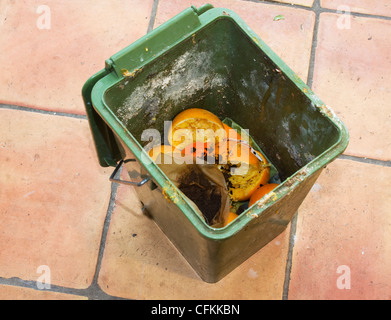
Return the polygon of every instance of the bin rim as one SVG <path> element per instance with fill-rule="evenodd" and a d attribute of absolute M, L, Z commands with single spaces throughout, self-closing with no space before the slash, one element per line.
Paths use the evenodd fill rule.
<path fill-rule="evenodd" d="M 273 190 L 272 196 L 266 196 L 256 203 L 231 223 L 222 228 L 214 228 L 208 225 L 197 213 L 179 190 L 153 161 L 146 165 L 143 163 L 144 168 L 156 184 L 161 188 L 167 200 L 174 202 L 193 225 L 204 237 L 215 240 L 223 240 L 232 236 L 248 225 L 253 219 L 261 217 L 263 212 L 269 207 L 280 200 L 309 177 L 332 161 L 346 149 L 349 141 L 349 135 L 346 127 L 331 109 L 318 98 L 315 94 L 295 73 L 235 12 L 225 8 L 214 8 L 209 4 L 199 17 L 201 24 L 188 32 L 187 36 L 179 39 L 177 43 L 171 46 L 167 50 L 186 39 L 190 38 L 193 34 L 219 19 L 228 19 L 232 21 L 246 34 L 250 41 L 266 54 L 281 71 L 309 98 L 315 108 L 319 109 L 323 116 L 329 119 L 331 123 L 340 132 L 338 141 L 281 183 L 278 187 Z M 122 81 L 124 77 L 115 72 L 110 58 L 106 68 L 105 75 L 96 81 L 88 98 L 95 112 L 97 112 L 111 130 L 121 139 L 134 155 L 137 161 L 141 162 L 146 157 L 150 158 L 143 148 L 105 102 L 104 95 L 108 89 Z M 154 35 L 164 29 L 164 25 L 173 21 L 174 17 L 141 38 L 136 43 L 141 45 Z M 134 69 L 140 69 L 167 51 L 158 53 L 154 59 L 141 63 Z M 185 10 L 192 9 L 197 15 L 197 10 L 193 6 Z M 129 50 L 129 46 L 122 50 Z M 102 70 L 96 74 L 103 74 Z"/>

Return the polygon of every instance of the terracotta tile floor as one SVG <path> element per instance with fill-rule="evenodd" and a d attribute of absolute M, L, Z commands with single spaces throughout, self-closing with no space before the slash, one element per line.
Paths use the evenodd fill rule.
<path fill-rule="evenodd" d="M 350 133 L 350 145 L 344 153 L 324 170 L 286 230 L 218 283 L 208 284 L 203 282 L 153 221 L 145 217 L 133 188 L 110 183 L 108 179 L 113 169 L 99 167 L 81 96 L 81 88 L 89 77 L 103 68 L 107 58 L 190 5 L 200 6 L 205 1 L 195 0 L 62 1 L 49 0 L 44 7 L 39 0 L 2 0 L 0 4 L 0 227 L 0 299 L 292 299 L 391 299 L 391 293 L 391 114 L 391 3 L 387 0 L 324 0 L 270 1 L 210 0 L 213 5 L 231 9 L 239 14 L 250 26 L 336 113 L 346 124 Z M 282 15 L 283 19 L 274 22 L 276 15 Z M 50 18 L 42 18 L 50 9 Z"/>

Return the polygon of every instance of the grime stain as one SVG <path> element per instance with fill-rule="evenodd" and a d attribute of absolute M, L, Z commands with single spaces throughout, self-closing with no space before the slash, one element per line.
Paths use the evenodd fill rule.
<path fill-rule="evenodd" d="M 178 204 L 178 202 L 180 202 L 181 197 L 178 192 L 176 188 L 174 186 L 167 184 L 162 190 L 162 194 L 169 204 L 170 203 Z"/>
<path fill-rule="evenodd" d="M 131 72 L 130 72 L 126 69 L 121 69 L 121 72 L 124 77 L 128 78 L 132 78 L 136 76 L 136 75 L 142 71 L 142 68 L 137 68 L 135 69 Z"/>
<path fill-rule="evenodd" d="M 170 197 L 167 191 L 167 187 L 165 187 L 162 189 L 162 193 L 164 197 L 167 201 L 169 204 L 171 201 Z"/>
<path fill-rule="evenodd" d="M 147 109 L 152 118 L 157 116 L 164 105 L 168 112 L 171 108 L 184 101 L 187 101 L 196 95 L 214 88 L 221 88 L 227 86 L 227 79 L 218 73 L 213 73 L 214 67 L 213 52 L 200 50 L 200 42 L 196 41 L 195 36 L 192 36 L 192 47 L 187 51 L 179 55 L 167 64 L 165 68 L 152 69 L 147 81 L 141 82 L 135 86 L 119 107 L 117 113 L 118 118 L 127 125 L 129 121 L 140 114 Z M 123 75 L 128 78 L 134 78 L 139 74 L 142 69 L 136 69 L 131 72 L 127 70 L 121 70 Z"/>
<path fill-rule="evenodd" d="M 322 113 L 331 118 L 333 118 L 334 117 L 332 111 L 325 105 L 323 104 L 319 106 L 320 109 Z"/>

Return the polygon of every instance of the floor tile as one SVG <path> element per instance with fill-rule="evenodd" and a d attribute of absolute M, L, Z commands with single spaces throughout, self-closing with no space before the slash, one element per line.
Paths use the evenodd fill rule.
<path fill-rule="evenodd" d="M 55 292 L 44 290 L 36 290 L 28 288 L 20 287 L 5 285 L 0 285 L 0 300 L 87 300 L 87 298 L 82 296 L 75 295 Z"/>
<path fill-rule="evenodd" d="M 25 280 L 37 281 L 41 276 L 52 284 L 75 288 L 85 288 L 89 286 L 94 275 L 100 243 L 102 230 L 110 196 L 109 171 L 99 166 L 87 121 L 86 120 L 21 111 L 0 109 L 0 268 L 0 277 L 8 278 L 15 277 Z"/>
<path fill-rule="evenodd" d="M 358 12 L 359 13 L 371 14 L 391 17 L 391 4 L 389 0 L 375 0 L 377 1 L 369 0 L 321 0 L 321 6 L 327 8 L 334 9 L 342 11 Z"/>
<path fill-rule="evenodd" d="M 389 205 L 391 201 L 391 168 L 347 160 L 337 160 L 324 170 L 299 210 L 298 216 L 296 238 L 294 246 L 292 268 L 288 299 L 391 299 L 391 275 L 389 271 L 391 267 L 391 219 Z"/>
<path fill-rule="evenodd" d="M 214 285 L 203 282 L 155 223 L 143 214 L 135 192 L 133 188 L 120 185 L 118 189 L 115 207 L 111 220 L 100 271 L 98 282 L 103 291 L 110 295 L 133 299 L 281 299 L 282 297 L 289 240 L 289 228 L 224 278 Z"/>
<path fill-rule="evenodd" d="M 265 42 L 270 47 L 303 79 L 307 79 L 315 17 L 313 12 L 306 10 L 255 2 L 234 0 L 211 0 L 210 3 L 217 7 L 224 7 L 232 10 L 240 16 Z M 193 5 L 197 7 L 201 6 L 205 2 L 200 0 L 160 0 L 156 16 L 155 27 L 161 24 L 183 10 Z M 274 17 L 282 15 L 283 19 L 275 21 Z"/>
<path fill-rule="evenodd" d="M 85 112 L 81 96 L 82 87 L 89 77 L 104 68 L 105 60 L 140 37 L 146 34 L 149 23 L 153 0 L 110 1 L 98 0 L 69 1 L 55 0 L 43 2 L 39 0 L 3 0 L 0 9 L 0 41 L 1 52 L 0 57 L 0 63 L 2 70 L 0 77 L 0 103 L 34 107 L 49 110 L 84 114 Z M 50 13 L 50 20 L 43 17 Z M 48 26 L 50 21 L 50 29 L 43 29 Z"/>
<path fill-rule="evenodd" d="M 335 111 L 348 127 L 350 134 L 350 142 L 346 154 L 383 160 L 391 160 L 391 111 L 389 102 L 391 98 L 391 89 L 389 85 L 391 81 L 391 59 L 390 55 L 391 47 L 391 21 L 360 17 L 350 17 L 350 29 L 341 29 L 341 26 L 349 26 L 343 16 L 324 12 L 320 17 L 318 44 L 316 52 L 313 89 L 320 97 L 327 104 Z"/>

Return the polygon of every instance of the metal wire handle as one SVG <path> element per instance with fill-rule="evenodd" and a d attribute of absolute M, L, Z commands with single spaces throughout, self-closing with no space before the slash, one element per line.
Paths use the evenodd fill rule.
<path fill-rule="evenodd" d="M 125 162 L 136 161 L 135 159 L 128 159 L 126 160 L 121 160 L 111 175 L 109 179 L 112 182 L 128 185 L 139 187 L 143 185 L 150 180 L 150 177 L 146 177 L 146 178 L 139 182 L 126 181 L 124 180 L 114 178 L 116 174 L 120 168 Z"/>

